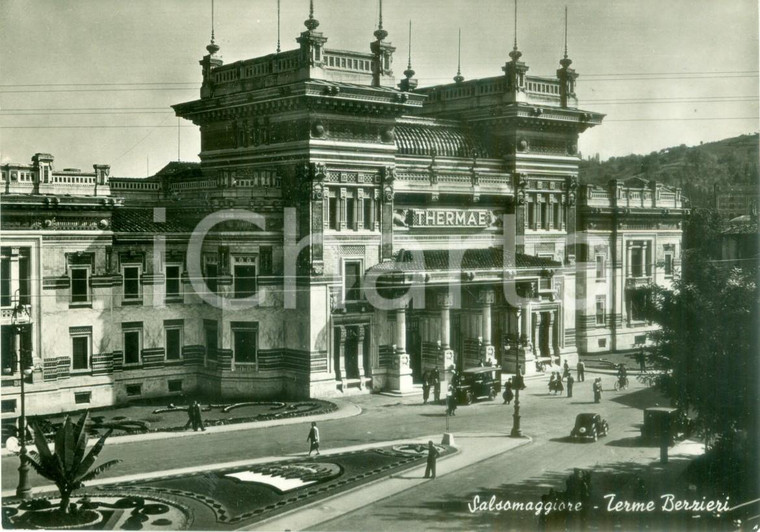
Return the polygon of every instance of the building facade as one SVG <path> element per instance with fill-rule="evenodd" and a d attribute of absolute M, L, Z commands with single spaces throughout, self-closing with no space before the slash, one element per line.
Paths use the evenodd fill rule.
<path fill-rule="evenodd" d="M 637 288 L 672 276 L 680 248 L 680 192 L 652 183 L 611 184 L 608 189 L 578 186 L 578 135 L 602 122 L 603 115 L 579 108 L 575 92 L 576 75 L 566 54 L 553 77 L 530 76 L 516 44 L 498 76 L 467 81 L 459 75 L 449 84 L 418 89 L 410 63 L 398 84 L 393 71 L 393 47 L 381 25 L 365 53 L 330 49 L 312 12 L 294 50 L 224 65 L 213 38 L 201 63 L 203 81 L 199 99 L 175 105 L 177 115 L 198 125 L 201 137 L 200 164 L 172 163 L 149 179 L 110 178 L 107 166 L 95 165 L 94 172 L 54 171 L 52 155 L 36 154 L 31 165 L 3 166 L 2 233 L 3 415 L 17 415 L 18 377 L 12 312 L 29 311 L 19 341 L 24 366 L 35 368 L 27 386 L 29 410 L 43 412 L 112 404 L 139 397 L 197 393 L 217 397 L 326 397 L 374 391 L 409 392 L 425 372 L 437 368 L 445 381 L 453 369 L 488 363 L 532 373 L 537 358 L 574 364 L 580 354 L 634 347 L 650 326 L 640 322 Z"/>

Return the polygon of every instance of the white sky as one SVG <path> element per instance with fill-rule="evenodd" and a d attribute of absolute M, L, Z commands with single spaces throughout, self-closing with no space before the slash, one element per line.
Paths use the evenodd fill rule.
<path fill-rule="evenodd" d="M 177 121 L 169 105 L 199 97 L 200 61 L 210 37 L 210 0 L 0 0 L 0 161 L 28 162 L 35 152 L 53 153 L 56 167 L 91 169 L 94 163 L 112 164 L 111 176 L 144 176 L 177 159 Z M 608 114 L 604 124 L 581 135 L 580 148 L 585 157 L 598 152 L 602 158 L 651 151 L 678 144 L 690 145 L 758 131 L 758 8 L 756 0 L 524 0 L 519 4 L 518 43 L 532 75 L 554 75 L 563 50 L 563 6 L 569 6 L 569 54 L 580 77 L 577 91 L 581 107 Z M 513 0 L 384 0 L 384 26 L 397 50 L 393 69 L 400 80 L 407 61 L 409 19 L 413 22 L 412 62 L 422 86 L 451 81 L 457 66 L 457 29 L 462 28 L 462 73 L 466 79 L 499 75 L 514 41 Z M 216 36 L 225 63 L 259 56 L 276 50 L 276 0 L 216 0 Z M 329 48 L 368 50 L 377 18 L 377 0 L 315 0 L 317 17 Z M 293 49 L 308 12 L 308 0 L 282 0 L 282 49 Z M 183 120 L 181 131 L 181 159 L 195 161 L 200 148 L 198 129 Z"/>

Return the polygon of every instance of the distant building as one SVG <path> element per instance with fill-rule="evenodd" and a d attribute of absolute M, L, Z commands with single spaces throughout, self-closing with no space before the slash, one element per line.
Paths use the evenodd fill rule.
<path fill-rule="evenodd" d="M 757 210 L 760 197 L 760 188 L 757 183 L 753 184 L 726 184 L 716 183 L 714 186 L 714 208 L 724 220 L 729 220 L 744 215 L 750 215 L 753 210 Z"/>
<path fill-rule="evenodd" d="M 53 156 L 36 154 L 32 165 L 3 166 L 2 233 L 3 412 L 17 416 L 18 383 L 9 325 L 14 305 L 30 305 L 31 319 L 21 343 L 35 369 L 29 389 L 30 412 L 40 412 L 106 405 L 141 397 L 197 393 L 225 397 L 325 397 L 384 390 L 408 393 L 426 370 L 438 369 L 445 381 L 453 368 L 492 363 L 533 372 L 536 356 L 574 364 L 579 354 L 634 347 L 651 327 L 640 322 L 638 289 L 648 282 L 667 282 L 680 256 L 680 192 L 646 181 L 578 188 L 578 134 L 602 122 L 603 115 L 578 108 L 572 60 L 564 56 L 554 77 L 530 76 L 516 44 L 499 76 L 467 81 L 458 73 L 453 83 L 418 89 L 410 63 L 398 85 L 393 74 L 393 48 L 381 26 L 366 53 L 330 49 L 311 14 L 296 49 L 224 65 L 213 39 L 201 61 L 203 80 L 199 99 L 173 106 L 179 116 L 201 126 L 201 164 L 171 163 L 149 179 L 110 178 L 107 166 L 96 165 L 93 173 L 53 170 Z"/>

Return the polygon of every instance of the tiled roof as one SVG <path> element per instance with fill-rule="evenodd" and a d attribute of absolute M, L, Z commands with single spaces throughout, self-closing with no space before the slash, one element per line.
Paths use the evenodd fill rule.
<path fill-rule="evenodd" d="M 449 250 L 426 250 L 419 252 L 413 252 L 409 250 L 400 250 L 392 261 L 381 263 L 374 267 L 381 270 L 411 272 L 420 271 L 449 270 Z M 486 248 L 482 249 L 468 249 L 464 251 L 459 269 L 472 271 L 481 270 L 500 270 L 504 268 L 503 252 L 502 248 Z M 550 259 L 517 253 L 515 257 L 516 268 L 554 268 L 561 267 L 561 263 Z M 458 256 L 455 251 L 451 259 L 457 262 Z"/>
<path fill-rule="evenodd" d="M 184 220 L 177 217 L 173 217 L 171 212 L 166 212 L 166 221 L 162 223 L 158 222 L 154 222 L 154 214 L 153 209 L 115 209 L 112 221 L 114 232 L 141 233 L 188 233 L 193 231 L 194 225 L 189 224 Z"/>

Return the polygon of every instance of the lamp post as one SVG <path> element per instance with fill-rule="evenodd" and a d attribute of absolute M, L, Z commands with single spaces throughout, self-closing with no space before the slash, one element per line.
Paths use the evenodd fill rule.
<path fill-rule="evenodd" d="M 520 401 L 519 397 L 520 391 L 523 386 L 521 371 L 521 367 L 519 363 L 519 351 L 521 338 L 519 338 L 515 345 L 515 355 L 516 359 L 515 366 L 515 377 L 513 383 L 515 390 L 514 398 L 515 400 L 514 404 L 513 425 L 510 437 L 522 437 L 522 434 L 520 426 Z"/>
<path fill-rule="evenodd" d="M 21 336 L 24 327 L 28 325 L 31 317 L 28 308 L 21 304 L 18 289 L 14 295 L 14 304 L 11 319 L 11 324 L 14 334 L 14 355 L 18 363 L 20 379 L 21 411 L 18 436 L 20 441 L 20 465 L 18 469 L 19 475 L 19 482 L 16 491 L 17 498 L 26 499 L 31 498 L 31 485 L 29 479 L 29 473 L 30 467 L 27 460 L 26 435 L 25 394 L 25 378 L 32 373 L 32 367 L 26 367 L 26 361 L 21 349 Z"/>

